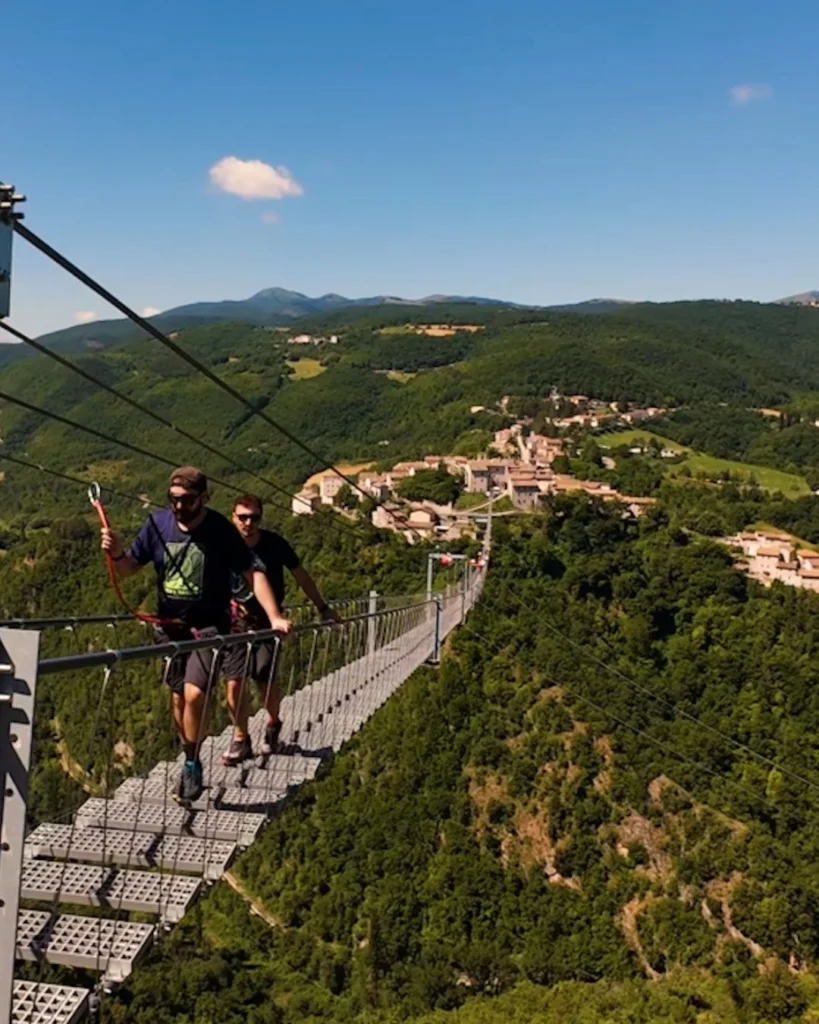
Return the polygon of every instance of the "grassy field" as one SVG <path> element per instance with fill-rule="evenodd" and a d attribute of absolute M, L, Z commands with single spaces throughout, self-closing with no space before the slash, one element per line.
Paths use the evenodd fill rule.
<path fill-rule="evenodd" d="M 317 376 L 326 371 L 327 367 L 321 364 L 318 360 L 309 358 L 302 358 L 302 359 L 291 361 L 289 359 L 287 364 L 291 369 L 291 375 L 294 380 L 306 380 Z"/>
<path fill-rule="evenodd" d="M 612 448 L 626 444 L 631 445 L 640 442 L 644 442 L 652 438 L 660 442 L 665 448 L 683 453 L 686 449 L 682 445 L 650 430 L 631 429 L 607 433 L 595 437 L 595 441 L 602 447 Z"/>
<path fill-rule="evenodd" d="M 384 372 L 388 379 L 404 384 L 416 377 L 416 373 L 397 370 L 389 370 Z"/>
<path fill-rule="evenodd" d="M 810 489 L 804 478 L 765 466 L 743 463 L 714 457 L 692 451 L 682 462 L 668 468 L 669 475 L 678 476 L 683 467 L 687 467 L 693 475 L 703 472 L 713 479 L 728 471 L 734 479 L 740 478 L 749 482 L 752 478 L 762 488 L 773 491 L 781 491 L 786 497 L 796 498 L 810 493 Z"/>
<path fill-rule="evenodd" d="M 648 430 L 633 429 L 613 432 L 595 437 L 599 446 L 609 448 L 625 444 L 631 445 L 649 438 L 656 438 L 663 446 L 687 456 L 679 463 L 667 467 L 668 476 L 679 476 L 685 466 L 694 477 L 698 473 L 705 473 L 713 480 L 728 471 L 734 479 L 753 480 L 762 488 L 772 491 L 781 491 L 786 497 L 795 498 L 811 493 L 805 478 L 765 466 L 718 458 L 690 450 L 672 440 Z"/>

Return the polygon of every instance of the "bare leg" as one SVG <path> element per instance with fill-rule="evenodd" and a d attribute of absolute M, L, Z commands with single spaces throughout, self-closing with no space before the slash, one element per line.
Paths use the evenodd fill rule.
<path fill-rule="evenodd" d="M 203 737 L 204 721 L 206 710 L 206 693 L 193 683 L 185 682 L 184 687 L 184 703 L 181 726 L 181 731 L 183 743 L 188 744 L 198 745 Z"/>
<path fill-rule="evenodd" d="M 228 680 L 227 687 L 227 703 L 229 712 L 234 725 L 234 737 L 241 740 L 248 735 L 248 724 L 250 708 L 250 699 L 249 688 L 240 680 Z"/>
<path fill-rule="evenodd" d="M 265 706 L 268 713 L 268 724 L 275 724 L 279 719 L 279 714 L 281 702 L 281 691 L 278 684 L 274 683 L 266 688 L 265 699 Z"/>
<path fill-rule="evenodd" d="M 184 706 L 185 702 L 183 693 L 178 693 L 174 692 L 172 695 L 172 709 L 175 725 L 181 742 L 184 742 L 184 733 L 183 724 Z"/>

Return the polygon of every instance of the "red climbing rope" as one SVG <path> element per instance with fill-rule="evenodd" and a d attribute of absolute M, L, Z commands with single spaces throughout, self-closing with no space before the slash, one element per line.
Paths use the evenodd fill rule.
<path fill-rule="evenodd" d="M 165 619 L 145 613 L 132 607 L 122 593 L 116 572 L 113 559 L 109 552 L 105 550 L 106 565 L 110 582 L 119 602 L 133 617 L 142 622 L 153 625 L 163 627 L 180 624 L 179 620 L 171 619 Z M 92 483 L 88 489 L 89 501 L 96 512 L 103 529 L 111 529 L 106 510 L 102 504 L 100 487 L 98 483 Z"/>

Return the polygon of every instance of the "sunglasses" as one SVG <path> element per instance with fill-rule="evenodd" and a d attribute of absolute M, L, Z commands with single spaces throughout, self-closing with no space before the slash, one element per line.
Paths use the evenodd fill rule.
<path fill-rule="evenodd" d="M 260 521 L 262 517 L 260 513 L 246 513 L 240 514 L 236 513 L 236 518 L 243 523 L 255 523 Z"/>
<path fill-rule="evenodd" d="M 177 507 L 192 508 L 202 500 L 202 494 L 197 494 L 186 493 L 179 495 L 174 495 L 169 492 L 167 496 L 168 502 L 171 507 Z"/>

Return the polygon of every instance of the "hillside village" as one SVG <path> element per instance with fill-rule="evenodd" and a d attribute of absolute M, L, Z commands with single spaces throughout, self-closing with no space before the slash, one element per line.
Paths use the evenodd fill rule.
<path fill-rule="evenodd" d="M 741 552 L 742 556 L 736 561 L 737 568 L 765 586 L 770 586 L 776 581 L 792 586 L 819 592 L 819 551 L 797 548 L 794 538 L 780 532 L 759 530 L 741 533 L 721 539 L 723 543 Z"/>
<path fill-rule="evenodd" d="M 568 452 L 567 437 L 546 435 L 532 431 L 530 418 L 520 418 L 513 424 L 495 432 L 493 442 L 486 457 L 429 454 L 419 461 L 400 461 L 382 472 L 367 468 L 358 474 L 357 483 L 361 493 L 378 504 L 370 514 L 374 526 L 404 532 L 410 540 L 418 536 L 452 539 L 474 532 L 474 516 L 485 515 L 491 503 L 506 498 L 511 506 L 505 514 L 536 510 L 546 497 L 580 491 L 607 502 L 622 501 L 630 515 L 640 516 L 655 499 L 623 495 L 606 482 L 576 478 L 570 473 L 554 471 L 554 461 Z M 583 431 L 616 424 L 632 425 L 652 419 L 666 411 L 658 408 L 618 410 L 617 403 L 603 403 L 582 395 L 562 396 L 553 391 L 551 398 L 556 414 L 547 418 L 548 426 L 575 436 Z M 453 504 L 440 505 L 428 500 L 409 500 L 399 495 L 400 484 L 417 474 L 442 469 L 461 480 L 464 495 L 486 495 L 486 500 L 462 509 Z M 346 481 L 330 471 L 313 479 L 293 499 L 292 512 L 298 515 L 310 515 L 322 506 L 339 507 L 338 500 Z M 503 398 L 498 405 L 504 411 L 510 399 Z"/>

